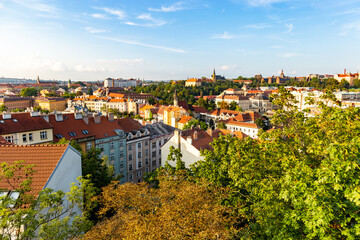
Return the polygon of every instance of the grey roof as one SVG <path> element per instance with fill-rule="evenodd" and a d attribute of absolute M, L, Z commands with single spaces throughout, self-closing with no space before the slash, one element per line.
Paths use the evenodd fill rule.
<path fill-rule="evenodd" d="M 163 123 L 163 122 L 159 122 L 157 123 L 149 124 L 144 126 L 150 133 L 150 137 L 152 138 L 158 136 L 166 135 L 171 134 L 174 132 L 175 128 L 166 124 Z"/>
<path fill-rule="evenodd" d="M 253 100 L 269 100 L 269 98 L 263 94 L 261 93 L 257 94 L 254 98 L 253 96 Z"/>

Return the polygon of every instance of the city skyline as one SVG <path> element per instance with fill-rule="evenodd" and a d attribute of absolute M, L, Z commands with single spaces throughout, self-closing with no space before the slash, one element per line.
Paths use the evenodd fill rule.
<path fill-rule="evenodd" d="M 264 76 L 277 75 L 283 68 L 285 74 L 291 76 L 304 76 L 310 73 L 331 74 L 342 73 L 344 68 L 354 73 L 360 69 L 359 55 L 360 25 L 360 1 L 350 0 L 341 1 L 279 0 L 240 0 L 216 1 L 190 0 L 186 1 L 101 1 L 93 0 L 76 2 L 65 0 L 26 0 L 0 0 L 0 76 L 33 79 L 38 75 L 43 79 L 95 81 L 107 78 L 138 78 L 148 80 L 157 80 L 184 79 L 193 77 L 210 76 L 214 67 L 217 73 L 228 78 L 235 78 L 240 75 L 250 77 L 260 73 Z"/>

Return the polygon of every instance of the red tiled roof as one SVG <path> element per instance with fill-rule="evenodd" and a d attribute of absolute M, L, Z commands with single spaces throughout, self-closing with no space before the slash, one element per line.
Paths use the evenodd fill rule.
<path fill-rule="evenodd" d="M 236 116 L 236 115 L 240 114 L 240 112 L 231 110 L 223 109 L 218 109 L 220 108 L 216 109 L 212 112 L 211 111 L 211 115 L 216 116 L 220 116 L 223 112 L 223 114 L 227 114 L 227 113 L 231 115 L 232 114 Z"/>
<path fill-rule="evenodd" d="M 241 122 L 237 121 L 232 118 L 231 118 L 227 120 L 221 120 L 218 122 L 223 122 L 228 125 L 233 125 L 243 127 L 254 128 L 259 129 L 259 128 L 255 123 Z"/>
<path fill-rule="evenodd" d="M 47 129 L 51 129 L 52 127 L 53 126 L 46 121 L 40 116 L 32 117 L 31 118 L 30 113 L 16 113 L 11 114 L 11 119 L 3 119 L 3 115 L 0 115 L 0 120 L 2 120 L 0 123 L 0 134 L 8 134 L 20 132 L 25 132 L 37 130 Z M 4 123 L 1 122 L 3 121 Z"/>
<path fill-rule="evenodd" d="M 118 126 L 120 126 L 120 130 L 121 129 L 127 132 L 131 132 L 133 130 L 140 130 L 142 127 L 142 125 L 137 121 L 129 117 L 125 118 L 119 119 L 117 119 Z"/>
<path fill-rule="evenodd" d="M 69 145 L 8 145 L 6 146 L 0 146 L 0 163 L 5 162 L 11 164 L 17 161 L 24 161 L 24 165 L 35 165 L 32 169 L 36 171 L 32 176 L 32 182 L 31 186 L 32 188 L 30 194 L 37 195 L 45 186 L 60 160 L 68 146 Z M 9 184 L 4 181 L 0 181 L 0 189 L 6 189 L 13 190 Z M 13 184 L 16 189 L 19 183 L 14 182 Z"/>
<path fill-rule="evenodd" d="M 188 136 L 191 137 L 192 141 L 192 144 L 196 149 L 201 150 L 207 149 L 211 150 L 213 148 L 209 145 L 213 140 L 213 138 L 205 131 L 201 129 L 197 128 L 192 128 L 194 129 L 185 130 L 181 132 L 181 137 L 186 140 L 187 140 Z M 195 135 L 197 135 L 197 138 L 195 138 Z"/>
<path fill-rule="evenodd" d="M 193 111 L 197 113 L 209 113 L 209 111 L 204 108 L 199 106 L 194 106 L 193 104 L 193 108 L 194 110 Z"/>

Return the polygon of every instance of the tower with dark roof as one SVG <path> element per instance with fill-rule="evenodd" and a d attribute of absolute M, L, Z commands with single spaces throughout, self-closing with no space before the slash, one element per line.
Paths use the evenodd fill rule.
<path fill-rule="evenodd" d="M 179 106 L 178 101 L 178 97 L 176 93 L 176 89 L 175 88 L 174 97 L 174 106 L 177 107 Z"/>

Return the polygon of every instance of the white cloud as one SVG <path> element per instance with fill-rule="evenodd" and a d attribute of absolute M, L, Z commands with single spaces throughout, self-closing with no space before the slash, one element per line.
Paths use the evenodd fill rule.
<path fill-rule="evenodd" d="M 148 8 L 149 11 L 162 12 L 173 12 L 183 10 L 187 8 L 184 6 L 184 2 L 177 2 L 169 6 L 165 7 L 166 6 L 161 6 L 161 8 Z"/>
<path fill-rule="evenodd" d="M 246 28 L 257 29 L 262 29 L 271 27 L 273 25 L 271 25 L 267 23 L 258 23 L 256 24 L 251 24 L 243 26 Z"/>
<path fill-rule="evenodd" d="M 122 10 L 109 8 L 105 7 L 101 8 L 97 7 L 92 7 L 97 10 L 101 10 L 107 13 L 115 16 L 119 19 L 124 19 L 126 16 L 125 12 Z"/>
<path fill-rule="evenodd" d="M 137 23 L 129 21 L 125 22 L 125 24 L 133 26 L 153 27 L 157 26 L 161 26 L 166 24 L 167 22 L 163 20 L 159 19 L 156 19 L 151 16 L 151 14 L 145 13 L 147 14 L 142 14 L 138 16 L 137 15 L 137 19 L 144 21 L 146 23 Z"/>
<path fill-rule="evenodd" d="M 289 0 L 248 0 L 249 5 L 256 7 L 260 7 L 269 6 L 275 3 L 285 2 Z"/>
<path fill-rule="evenodd" d="M 144 59 L 99 59 L 98 58 L 97 63 L 110 64 L 140 64 L 144 63 Z"/>
<path fill-rule="evenodd" d="M 349 33 L 355 33 L 359 35 L 360 33 L 360 20 L 356 20 L 358 21 L 350 22 L 348 23 L 343 25 L 342 28 L 342 33 L 341 31 L 340 36 L 345 36 Z"/>
<path fill-rule="evenodd" d="M 142 46 L 152 48 L 159 49 L 171 52 L 181 53 L 185 53 L 185 51 L 181 49 L 171 48 L 163 46 L 149 44 L 135 41 L 132 41 L 120 39 L 114 38 L 101 37 L 99 38 L 109 40 L 126 44 L 133 45 Z"/>
<path fill-rule="evenodd" d="M 292 32 L 294 28 L 293 24 L 285 24 L 285 25 L 287 29 L 285 33 L 291 33 Z"/>
<path fill-rule="evenodd" d="M 91 14 L 91 17 L 99 19 L 108 19 L 108 18 L 105 14 L 97 13 L 93 13 L 95 14 Z"/>
<path fill-rule="evenodd" d="M 106 30 L 91 28 L 93 27 L 87 27 L 84 29 L 90 33 L 94 34 L 98 33 L 102 33 L 106 32 Z"/>
<path fill-rule="evenodd" d="M 224 34 L 215 34 L 210 38 L 219 39 L 232 39 L 235 37 L 227 32 L 222 33 Z"/>
<path fill-rule="evenodd" d="M 0 9 L 4 8 L 2 3 L 0 3 Z"/>
<path fill-rule="evenodd" d="M 39 12 L 48 13 L 55 13 L 58 11 L 57 8 L 49 4 L 45 3 L 47 1 L 39 0 L 29 0 L 25 1 L 19 0 L 11 0 L 14 2 L 25 7 Z"/>
<path fill-rule="evenodd" d="M 103 72 L 107 71 L 107 69 L 103 67 L 99 68 L 92 67 L 81 65 L 76 65 L 74 69 L 78 72 Z"/>
<path fill-rule="evenodd" d="M 225 71 L 234 69 L 238 66 L 234 64 L 235 65 L 224 65 L 220 66 L 221 71 L 222 70 L 226 70 Z"/>
<path fill-rule="evenodd" d="M 56 72 L 63 72 L 67 70 L 67 68 L 65 64 L 63 62 L 54 60 L 52 59 L 45 59 L 39 56 L 38 56 L 27 59 L 29 64 L 24 63 L 28 66 L 28 68 L 32 69 L 43 70 L 43 69 L 50 70 Z"/>

